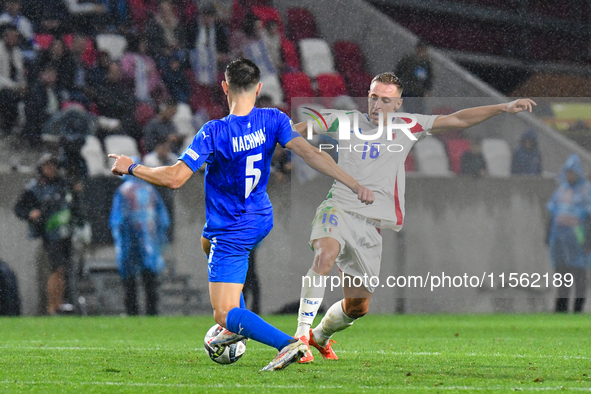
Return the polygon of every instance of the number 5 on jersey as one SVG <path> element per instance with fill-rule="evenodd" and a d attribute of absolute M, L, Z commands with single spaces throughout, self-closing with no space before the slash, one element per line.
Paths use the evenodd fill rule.
<path fill-rule="evenodd" d="M 252 191 L 257 185 L 261 177 L 261 173 L 260 169 L 254 167 L 254 163 L 258 161 L 262 160 L 262 154 L 261 153 L 251 156 L 247 156 L 247 160 L 245 174 L 245 199 L 248 198 Z"/>

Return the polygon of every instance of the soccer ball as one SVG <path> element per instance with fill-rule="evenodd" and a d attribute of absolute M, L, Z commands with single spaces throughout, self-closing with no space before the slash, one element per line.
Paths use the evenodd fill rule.
<path fill-rule="evenodd" d="M 245 352 L 246 348 L 246 339 L 242 340 L 230 345 L 218 346 L 211 346 L 207 343 L 225 329 L 217 323 L 208 330 L 208 331 L 204 339 L 204 347 L 206 352 L 213 361 L 220 364 L 231 364 L 239 360 Z"/>

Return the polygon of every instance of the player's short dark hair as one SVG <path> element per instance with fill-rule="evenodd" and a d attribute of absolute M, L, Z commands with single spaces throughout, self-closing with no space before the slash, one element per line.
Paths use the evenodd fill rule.
<path fill-rule="evenodd" d="M 225 74 L 226 83 L 228 84 L 229 89 L 235 92 L 247 91 L 253 88 L 260 80 L 260 70 L 254 62 L 248 59 L 241 58 L 232 62 L 226 67 Z"/>
<path fill-rule="evenodd" d="M 393 72 L 385 72 L 377 75 L 372 79 L 371 83 L 378 82 L 385 84 L 394 85 L 396 85 L 400 93 L 404 92 L 403 91 L 403 87 L 402 82 Z"/>

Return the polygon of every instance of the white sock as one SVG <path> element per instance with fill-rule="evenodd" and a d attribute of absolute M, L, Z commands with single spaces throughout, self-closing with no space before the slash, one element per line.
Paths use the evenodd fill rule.
<path fill-rule="evenodd" d="M 321 275 L 310 269 L 303 279 L 301 292 L 300 305 L 298 313 L 298 327 L 295 336 L 297 338 L 304 336 L 309 339 L 309 331 L 323 299 L 325 291 L 326 280 L 327 276 Z"/>
<path fill-rule="evenodd" d="M 342 305 L 343 300 L 340 300 L 331 306 L 318 326 L 312 330 L 315 342 L 321 346 L 326 346 L 331 336 L 336 332 L 342 331 L 352 325 L 356 319 L 351 318 L 346 315 L 343 310 Z"/>

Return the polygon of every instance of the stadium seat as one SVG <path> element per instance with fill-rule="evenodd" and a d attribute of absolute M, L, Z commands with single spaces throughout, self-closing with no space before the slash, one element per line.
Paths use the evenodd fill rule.
<path fill-rule="evenodd" d="M 132 23 L 138 31 L 143 31 L 148 20 L 148 15 L 146 6 L 143 0 L 128 0 L 129 13 L 131 17 Z"/>
<path fill-rule="evenodd" d="M 173 118 L 173 122 L 175 125 L 179 133 L 185 136 L 195 136 L 195 131 L 192 125 L 192 111 L 189 105 L 184 103 L 179 103 L 177 106 L 177 111 Z"/>
<path fill-rule="evenodd" d="M 34 40 L 37 45 L 41 50 L 45 50 L 49 49 L 54 40 L 54 36 L 50 34 L 36 34 Z"/>
<path fill-rule="evenodd" d="M 367 97 L 371 82 L 373 78 L 370 74 L 364 73 L 355 73 L 350 75 L 346 76 L 347 84 L 351 97 Z"/>
<path fill-rule="evenodd" d="M 110 172 L 106 166 L 105 160 L 106 156 L 99 140 L 95 136 L 89 135 L 86 138 L 85 143 L 81 149 L 81 155 L 85 160 L 88 170 L 88 175 L 92 177 L 105 175 Z"/>
<path fill-rule="evenodd" d="M 290 41 L 285 38 L 281 38 L 281 47 L 285 65 L 292 71 L 300 71 L 300 65 L 298 53 L 296 48 L 294 44 Z"/>
<path fill-rule="evenodd" d="M 443 143 L 435 138 L 425 138 L 425 139 L 415 144 L 414 149 L 415 157 L 418 167 L 419 172 L 426 175 L 437 176 L 447 176 L 451 175 L 449 168 L 449 164 Z"/>
<path fill-rule="evenodd" d="M 113 34 L 100 34 L 96 36 L 97 47 L 98 49 L 107 52 L 113 60 L 117 61 L 121 59 L 124 53 L 127 46 L 127 41 L 124 36 Z"/>
<path fill-rule="evenodd" d="M 288 106 L 291 106 L 291 102 L 292 98 L 303 97 L 315 97 L 314 91 L 312 87 L 310 78 L 302 72 L 296 72 L 292 73 L 287 73 L 283 74 L 282 78 L 282 82 L 283 88 L 285 95 L 285 100 Z"/>
<path fill-rule="evenodd" d="M 325 107 L 330 108 L 332 107 L 333 98 L 340 96 L 347 96 L 348 94 L 345 82 L 341 75 L 337 73 L 333 73 L 331 74 L 321 74 L 316 77 L 317 89 L 317 96 L 322 98 L 322 103 Z"/>
<path fill-rule="evenodd" d="M 269 0 L 234 0 L 232 6 L 232 17 L 230 23 L 231 30 L 241 30 L 244 18 L 248 13 L 251 9 L 251 7 L 258 6 L 269 6 Z"/>
<path fill-rule="evenodd" d="M 124 135 L 110 135 L 105 138 L 105 148 L 107 152 L 116 152 L 130 157 L 133 156 L 140 157 L 139 150 L 135 140 L 131 137 Z"/>
<path fill-rule="evenodd" d="M 453 139 L 445 142 L 451 170 L 457 174 L 461 174 L 461 158 L 464 152 L 470 150 L 471 142 L 467 139 Z"/>
<path fill-rule="evenodd" d="M 266 26 L 267 22 L 271 21 L 275 21 L 279 28 L 280 32 L 283 32 L 283 25 L 280 13 L 276 8 L 267 6 L 252 6 L 252 13 Z"/>
<path fill-rule="evenodd" d="M 299 41 L 299 45 L 302 67 L 302 71 L 312 78 L 314 78 L 321 74 L 335 72 L 333 58 L 328 44 L 325 40 L 316 38 L 309 38 Z"/>
<path fill-rule="evenodd" d="M 365 72 L 365 61 L 360 47 L 358 44 L 351 41 L 338 41 L 333 44 L 335 63 L 340 73 L 346 76 L 357 73 L 361 73 Z"/>
<path fill-rule="evenodd" d="M 262 84 L 261 93 L 270 96 L 272 100 L 273 105 L 280 106 L 284 104 L 283 97 L 283 90 L 277 74 L 272 74 L 266 76 L 261 79 Z"/>
<path fill-rule="evenodd" d="M 92 39 L 86 37 L 86 46 L 84 51 L 81 57 L 82 61 L 89 67 L 93 67 L 95 65 L 96 55 L 96 51 Z M 63 41 L 66 46 L 71 50 L 73 43 L 73 38 L 74 38 L 73 34 L 68 34 L 63 36 Z"/>
<path fill-rule="evenodd" d="M 290 8 L 287 12 L 287 24 L 289 32 L 289 38 L 296 43 L 303 39 L 310 38 L 318 38 L 319 36 L 315 19 L 312 13 L 308 10 L 304 8 Z"/>
<path fill-rule="evenodd" d="M 510 171 L 512 156 L 511 150 L 507 141 L 500 139 L 484 139 L 482 142 L 482 153 L 486 162 L 488 174 L 495 177 L 506 177 L 510 176 Z"/>

